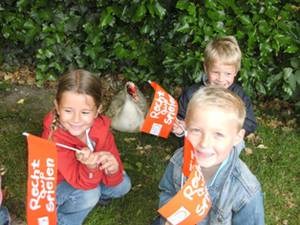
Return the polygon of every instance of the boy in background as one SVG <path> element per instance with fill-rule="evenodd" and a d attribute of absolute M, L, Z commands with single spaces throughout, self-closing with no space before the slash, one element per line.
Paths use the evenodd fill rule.
<path fill-rule="evenodd" d="M 204 53 L 204 70 L 206 74 L 199 83 L 194 84 L 185 90 L 179 98 L 179 109 L 176 122 L 175 123 L 172 131 L 176 136 L 181 137 L 184 135 L 185 124 L 184 120 L 186 116 L 187 105 L 195 92 L 201 88 L 210 85 L 217 85 L 228 89 L 238 95 L 243 101 L 246 107 L 246 118 L 243 127 L 246 136 L 255 131 L 257 127 L 257 125 L 250 99 L 245 93 L 242 87 L 234 82 L 241 65 L 241 52 L 236 39 L 232 36 L 224 36 L 226 37 L 217 38 L 209 42 Z M 243 147 L 244 143 L 242 140 L 241 147 Z"/>
<path fill-rule="evenodd" d="M 208 214 L 204 220 L 198 223 L 198 225 L 220 224 L 229 225 L 264 225 L 264 215 L 263 198 L 260 183 L 245 164 L 239 157 L 239 151 L 236 146 L 243 139 L 245 132 L 243 126 L 246 113 L 244 103 L 237 95 L 225 88 L 211 85 L 211 86 L 202 88 L 195 92 L 188 105 L 185 121 L 186 125 L 186 136 L 194 147 L 197 163 L 201 168 L 208 190 L 211 200 L 212 206 Z M 172 199 L 181 188 L 181 182 L 183 159 L 183 148 L 179 148 L 174 154 L 171 159 L 159 184 L 160 191 L 159 208 L 166 204 Z M 161 217 L 152 224 L 169 225 L 171 224 Z M 185 176 L 183 180 L 187 180 Z"/>

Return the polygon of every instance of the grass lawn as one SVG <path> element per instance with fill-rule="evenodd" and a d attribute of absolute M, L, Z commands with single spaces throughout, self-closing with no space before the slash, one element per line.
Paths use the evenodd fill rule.
<path fill-rule="evenodd" d="M 286 127 L 276 116 L 262 117 L 259 120 L 260 126 L 254 138 L 247 140 L 248 150 L 242 152 L 241 156 L 261 182 L 265 196 L 265 202 L 266 224 L 271 225 L 280 224 L 299 225 L 300 217 L 300 190 L 299 175 L 300 167 L 300 136 L 299 129 Z M 166 140 L 145 134 L 129 134 L 114 132 L 116 141 L 126 169 L 132 180 L 133 188 L 124 198 L 117 200 L 106 206 L 95 208 L 86 220 L 85 225 L 94 225 L 98 224 L 105 225 L 148 225 L 156 215 L 158 200 L 158 183 L 170 157 L 175 150 L 176 140 L 172 137 Z M 51 96 L 38 94 L 28 97 L 24 96 L 20 102 L 17 98 L 14 104 L 7 105 L 2 95 L 0 99 L 0 164 L 5 165 L 7 172 L 3 178 L 3 185 L 6 189 L 6 196 L 4 203 L 9 209 L 11 213 L 25 220 L 25 212 L 24 207 L 25 203 L 27 160 L 26 139 L 21 133 L 25 131 L 38 135 L 41 131 L 41 124 L 43 116 L 51 107 Z M 279 125 L 275 126 L 273 121 L 277 121 Z M 262 110 L 257 110 L 262 116 Z"/>

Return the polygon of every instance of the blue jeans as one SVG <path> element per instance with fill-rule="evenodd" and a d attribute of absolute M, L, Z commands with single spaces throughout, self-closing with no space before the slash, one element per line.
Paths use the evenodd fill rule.
<path fill-rule="evenodd" d="M 56 190 L 57 206 L 58 225 L 81 225 L 88 214 L 94 207 L 100 199 L 119 198 L 125 195 L 130 190 L 131 186 L 131 182 L 129 178 L 125 172 L 123 176 L 123 181 L 119 184 L 115 186 L 111 187 L 107 187 L 102 184 L 95 188 L 96 189 L 84 190 L 76 189 L 71 186 L 67 182 L 63 181 L 59 184 Z"/>
<path fill-rule="evenodd" d="M 0 206 L 0 225 L 9 225 L 10 223 L 10 218 L 9 213 L 7 209 L 8 208 L 6 208 L 2 206 Z"/>

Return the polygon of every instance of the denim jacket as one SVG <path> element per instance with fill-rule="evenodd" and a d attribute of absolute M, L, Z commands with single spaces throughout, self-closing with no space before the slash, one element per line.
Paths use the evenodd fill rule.
<path fill-rule="evenodd" d="M 212 206 L 209 213 L 205 219 L 196 225 L 230 225 L 264 225 L 264 214 L 263 197 L 259 181 L 256 178 L 250 171 L 244 162 L 238 158 L 239 153 L 235 147 L 234 147 L 227 159 L 222 163 L 219 169 L 211 180 L 207 184 L 208 189 L 212 202 Z M 175 153 L 171 159 L 161 180 L 159 186 L 161 192 L 159 205 L 160 207 L 167 203 L 180 189 L 181 182 L 183 155 L 183 149 L 179 148 Z M 161 217 L 160 224 L 164 224 L 165 220 Z"/>

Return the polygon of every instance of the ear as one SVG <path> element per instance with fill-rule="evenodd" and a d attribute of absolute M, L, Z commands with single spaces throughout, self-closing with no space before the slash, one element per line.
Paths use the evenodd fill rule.
<path fill-rule="evenodd" d="M 205 74 L 207 74 L 207 67 L 205 63 L 203 63 L 203 66 Z"/>
<path fill-rule="evenodd" d="M 58 115 L 59 113 L 59 109 L 58 104 L 56 100 L 54 100 L 53 103 L 54 103 L 55 109 L 57 113 Z"/>
<path fill-rule="evenodd" d="M 241 129 L 237 134 L 234 140 L 234 145 L 236 145 L 240 143 L 243 139 L 245 135 L 245 130 L 243 129 Z"/>
<path fill-rule="evenodd" d="M 95 118 L 99 116 L 98 115 L 102 113 L 102 107 L 103 109 L 102 105 L 100 105 L 97 110 L 97 112 Z"/>

